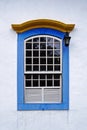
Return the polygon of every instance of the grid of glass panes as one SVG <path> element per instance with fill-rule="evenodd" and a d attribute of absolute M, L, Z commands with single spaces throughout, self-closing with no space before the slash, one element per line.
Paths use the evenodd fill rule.
<path fill-rule="evenodd" d="M 55 37 L 46 35 L 38 35 L 25 40 L 24 48 L 25 46 L 24 52 L 25 56 L 24 57 L 24 71 L 25 69 L 24 77 L 25 95 L 25 101 L 26 103 L 31 102 L 61 102 L 62 100 L 62 95 L 61 97 L 62 91 L 61 92 L 62 88 L 62 47 L 61 40 Z"/>
<path fill-rule="evenodd" d="M 25 87 L 27 88 L 32 87 L 30 88 L 35 87 L 33 88 L 38 87 L 50 87 L 48 88 L 52 87 L 56 88 L 54 87 L 61 88 L 61 75 L 57 74 L 26 74 L 25 77 Z"/>
<path fill-rule="evenodd" d="M 61 47 L 60 40 L 54 37 L 48 36 L 36 36 L 38 37 L 34 37 L 28 40 L 26 40 L 25 45 L 25 70 L 26 72 L 31 71 L 50 71 L 54 72 L 57 71 L 61 71 L 62 67 L 61 62 L 62 57 L 61 56 L 62 52 L 61 54 Z"/>

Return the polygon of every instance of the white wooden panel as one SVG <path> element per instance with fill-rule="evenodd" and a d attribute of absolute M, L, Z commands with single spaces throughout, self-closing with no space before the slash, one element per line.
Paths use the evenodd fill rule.
<path fill-rule="evenodd" d="M 31 103 L 36 102 L 42 102 L 42 92 L 41 88 L 37 89 L 39 88 L 26 88 L 25 91 L 25 101 L 26 103 L 30 103 L 31 101 Z"/>
<path fill-rule="evenodd" d="M 48 88 L 44 89 L 44 102 L 49 102 L 47 103 L 54 102 L 52 103 L 58 102 L 56 103 L 61 103 L 61 89 L 57 88 Z"/>

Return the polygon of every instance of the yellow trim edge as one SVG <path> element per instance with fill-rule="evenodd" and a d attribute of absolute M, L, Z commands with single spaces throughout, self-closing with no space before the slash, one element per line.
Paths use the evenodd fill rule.
<path fill-rule="evenodd" d="M 37 28 L 49 28 L 58 30 L 64 32 L 71 32 L 73 29 L 75 25 L 76 24 L 66 24 L 59 21 L 46 19 L 40 19 L 36 20 L 33 20 L 25 22 L 21 24 L 13 24 L 11 25 L 13 29 L 14 30 L 18 33 L 22 33 L 29 30 Z"/>

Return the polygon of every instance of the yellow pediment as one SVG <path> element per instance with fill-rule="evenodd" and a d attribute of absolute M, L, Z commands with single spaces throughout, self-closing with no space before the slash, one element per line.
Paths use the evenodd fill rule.
<path fill-rule="evenodd" d="M 21 24 L 12 24 L 12 26 L 13 30 L 14 30 L 18 33 L 22 33 L 29 30 L 37 28 L 49 28 L 58 30 L 62 32 L 71 32 L 73 29 L 75 25 L 76 24 L 66 24 L 59 21 L 47 19 L 40 19 L 36 20 L 33 20 L 25 22 Z"/>

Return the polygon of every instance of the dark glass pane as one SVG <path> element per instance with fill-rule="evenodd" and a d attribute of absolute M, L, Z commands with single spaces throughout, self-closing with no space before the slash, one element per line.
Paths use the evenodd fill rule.
<path fill-rule="evenodd" d="M 38 80 L 33 80 L 33 87 L 38 87 Z"/>
<path fill-rule="evenodd" d="M 40 66 L 40 71 L 45 71 L 46 70 L 46 66 Z"/>
<path fill-rule="evenodd" d="M 29 74 L 24 77 L 27 79 L 31 79 L 31 74 L 30 76 Z"/>
<path fill-rule="evenodd" d="M 33 77 L 33 79 L 38 79 L 38 75 L 36 74 L 34 74 Z"/>
<path fill-rule="evenodd" d="M 60 65 L 56 65 L 58 66 L 54 66 L 54 70 L 56 71 L 60 71 Z"/>
<path fill-rule="evenodd" d="M 41 57 L 45 57 L 46 55 L 46 51 L 40 51 L 40 55 Z"/>
<path fill-rule="evenodd" d="M 47 64 L 53 64 L 53 58 L 47 58 Z"/>
<path fill-rule="evenodd" d="M 34 57 L 38 57 L 39 55 L 39 51 L 37 50 L 38 51 L 33 51 L 33 55 Z"/>
<path fill-rule="evenodd" d="M 53 49 L 53 43 L 47 43 L 47 49 Z"/>
<path fill-rule="evenodd" d="M 47 66 L 47 70 L 49 71 L 53 71 L 53 66 Z"/>
<path fill-rule="evenodd" d="M 28 40 L 26 41 L 28 42 L 32 42 L 32 39 Z"/>
<path fill-rule="evenodd" d="M 32 49 L 32 43 L 26 43 L 26 49 Z"/>
<path fill-rule="evenodd" d="M 32 59 L 30 58 L 26 58 L 26 64 L 32 64 Z"/>
<path fill-rule="evenodd" d="M 47 42 L 53 43 L 53 38 L 47 37 Z"/>
<path fill-rule="evenodd" d="M 54 52 L 54 56 L 60 56 L 60 50 L 55 50 Z"/>
<path fill-rule="evenodd" d="M 37 65 L 33 66 L 33 71 L 38 71 L 39 70 L 39 66 L 35 66 Z"/>
<path fill-rule="evenodd" d="M 52 79 L 52 74 L 48 74 L 47 77 L 47 79 Z"/>
<path fill-rule="evenodd" d="M 31 87 L 31 81 L 30 80 L 26 80 L 25 84 L 26 83 L 25 87 L 26 86 L 27 87 Z"/>
<path fill-rule="evenodd" d="M 54 80 L 54 86 L 60 86 L 60 80 Z"/>
<path fill-rule="evenodd" d="M 60 79 L 60 75 L 56 74 L 54 75 L 54 79 Z"/>
<path fill-rule="evenodd" d="M 33 43 L 33 49 L 39 49 L 39 43 Z"/>
<path fill-rule="evenodd" d="M 47 56 L 49 57 L 53 56 L 53 50 L 49 50 L 51 51 L 47 51 Z"/>
<path fill-rule="evenodd" d="M 26 55 L 27 57 L 31 57 L 32 55 L 32 51 L 26 51 Z"/>
<path fill-rule="evenodd" d="M 33 38 L 33 42 L 39 42 L 39 38 L 37 37 L 38 38 Z"/>
<path fill-rule="evenodd" d="M 47 86 L 52 86 L 52 80 L 47 80 Z"/>
<path fill-rule="evenodd" d="M 60 64 L 60 58 L 54 58 L 54 64 Z"/>
<path fill-rule="evenodd" d="M 40 43 L 40 49 L 46 49 L 46 43 Z"/>
<path fill-rule="evenodd" d="M 30 65 L 26 65 L 26 71 L 32 71 L 32 66 Z"/>
<path fill-rule="evenodd" d="M 40 77 L 40 79 L 45 79 L 45 75 L 43 74 L 41 74 Z"/>
<path fill-rule="evenodd" d="M 39 58 L 33 58 L 33 64 L 39 64 Z"/>
<path fill-rule="evenodd" d="M 46 64 L 46 58 L 40 58 L 40 64 Z"/>
<path fill-rule="evenodd" d="M 40 80 L 40 86 L 44 86 L 45 88 L 45 80 Z"/>
<path fill-rule="evenodd" d="M 40 42 L 46 42 L 46 37 L 40 37 Z"/>

